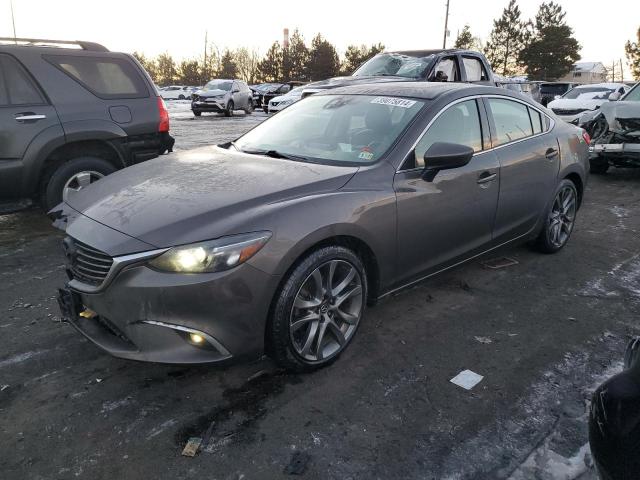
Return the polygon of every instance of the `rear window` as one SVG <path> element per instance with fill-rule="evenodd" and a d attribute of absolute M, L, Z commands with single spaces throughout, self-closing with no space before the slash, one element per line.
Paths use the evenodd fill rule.
<path fill-rule="evenodd" d="M 85 87 L 95 95 L 102 99 L 138 98 L 149 97 L 148 92 L 143 80 L 132 64 L 125 59 L 104 57 L 60 55 L 46 55 L 45 59 Z"/>

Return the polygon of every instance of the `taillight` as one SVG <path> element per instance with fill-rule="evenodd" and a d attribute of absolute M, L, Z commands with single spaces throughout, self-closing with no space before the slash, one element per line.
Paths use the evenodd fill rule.
<path fill-rule="evenodd" d="M 587 132 L 583 130 L 583 131 L 582 135 L 584 139 L 588 146 L 589 145 L 590 145 L 591 140 L 590 136 Z"/>
<path fill-rule="evenodd" d="M 159 95 L 157 98 L 157 102 L 160 118 L 158 129 L 159 133 L 168 132 L 170 128 L 169 114 L 164 101 Z"/>

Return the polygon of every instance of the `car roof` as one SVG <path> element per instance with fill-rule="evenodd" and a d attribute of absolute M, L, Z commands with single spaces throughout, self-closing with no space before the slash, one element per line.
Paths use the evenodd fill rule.
<path fill-rule="evenodd" d="M 425 57 L 429 56 L 443 53 L 447 54 L 462 53 L 472 53 L 476 54 L 480 53 L 475 51 L 464 49 L 427 49 L 423 50 L 404 50 L 385 52 L 383 53 L 400 54 L 415 57 Z"/>
<path fill-rule="evenodd" d="M 327 95 L 336 94 L 369 95 L 378 95 L 404 97 L 408 97 L 427 100 L 433 100 L 445 94 L 460 91 L 466 91 L 469 95 L 480 94 L 496 94 L 510 96 L 509 91 L 500 87 L 482 86 L 469 84 L 449 82 L 385 82 L 383 83 L 372 83 L 341 87 L 324 91 L 317 94 Z"/>

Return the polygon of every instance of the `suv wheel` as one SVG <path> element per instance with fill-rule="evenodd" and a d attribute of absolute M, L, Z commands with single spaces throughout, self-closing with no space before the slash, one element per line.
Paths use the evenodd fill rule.
<path fill-rule="evenodd" d="M 196 110 L 192 110 L 193 114 L 197 117 L 200 117 L 202 113 L 201 111 Z"/>
<path fill-rule="evenodd" d="M 365 309 L 367 294 L 367 278 L 363 263 L 355 253 L 343 247 L 329 246 L 315 251 L 302 260 L 289 276 L 276 298 L 267 333 L 270 351 L 277 363 L 287 369 L 294 371 L 314 370 L 334 362 L 353 338 L 356 332 Z"/>
<path fill-rule="evenodd" d="M 245 111 L 246 114 L 250 114 L 253 112 L 254 108 L 252 99 L 251 98 L 248 100 L 248 104 L 244 111 Z"/>
<path fill-rule="evenodd" d="M 556 191 L 553 202 L 546 215 L 543 228 L 536 241 L 536 245 L 539 251 L 546 253 L 555 253 L 562 249 L 568 241 L 572 232 L 575 222 L 578 205 L 578 197 L 575 185 L 570 180 L 564 179 L 559 185 Z"/>
<path fill-rule="evenodd" d="M 235 106 L 233 101 L 229 101 L 229 102 L 225 111 L 224 110 L 224 114 L 226 117 L 230 117 L 233 116 L 233 111 L 234 113 Z"/>
<path fill-rule="evenodd" d="M 44 208 L 48 211 L 67 198 L 71 191 L 77 191 L 115 171 L 116 169 L 112 164 L 105 160 L 94 157 L 80 157 L 68 161 L 59 166 L 53 173 L 44 187 L 42 202 Z"/>

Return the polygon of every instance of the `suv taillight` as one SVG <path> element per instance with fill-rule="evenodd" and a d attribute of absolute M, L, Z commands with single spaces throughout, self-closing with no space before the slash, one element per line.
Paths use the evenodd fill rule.
<path fill-rule="evenodd" d="M 590 145 L 591 141 L 590 135 L 585 131 L 583 129 L 582 135 L 587 145 Z"/>
<path fill-rule="evenodd" d="M 157 98 L 157 103 L 160 117 L 160 121 L 158 127 L 159 133 L 168 132 L 170 128 L 169 115 L 164 100 L 159 95 Z"/>

